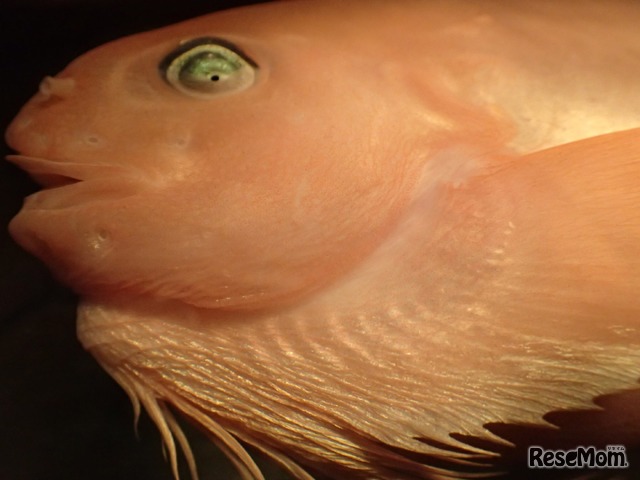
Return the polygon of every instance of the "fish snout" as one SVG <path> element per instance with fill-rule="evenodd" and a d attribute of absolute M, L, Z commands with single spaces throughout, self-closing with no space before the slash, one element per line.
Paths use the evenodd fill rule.
<path fill-rule="evenodd" d="M 82 82 L 73 76 L 65 76 L 58 77 L 47 76 L 42 79 L 36 93 L 20 111 L 8 126 L 4 136 L 7 145 L 21 155 L 46 158 L 80 158 L 87 159 L 92 156 L 101 155 L 109 141 L 100 126 L 92 121 L 94 117 L 93 112 L 96 107 L 87 104 L 87 96 L 82 95 Z"/>
<path fill-rule="evenodd" d="M 61 118 L 60 103 L 72 96 L 78 89 L 76 80 L 72 77 L 58 77 L 46 76 L 40 83 L 36 93 L 12 121 L 5 132 L 5 141 L 13 149 L 20 153 L 35 156 L 52 156 L 51 150 L 55 138 L 60 138 L 55 133 L 55 123 L 52 119 L 65 120 L 62 125 L 69 126 L 68 113 L 65 118 Z"/>

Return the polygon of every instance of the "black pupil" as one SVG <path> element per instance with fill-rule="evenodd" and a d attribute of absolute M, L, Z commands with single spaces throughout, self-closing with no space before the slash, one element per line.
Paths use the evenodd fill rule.
<path fill-rule="evenodd" d="M 219 75 L 212 75 L 210 78 L 210 80 L 215 82 L 219 81 L 220 78 Z"/>

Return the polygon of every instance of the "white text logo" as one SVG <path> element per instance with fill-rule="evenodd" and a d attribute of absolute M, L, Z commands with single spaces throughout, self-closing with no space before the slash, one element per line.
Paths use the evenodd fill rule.
<path fill-rule="evenodd" d="M 603 450 L 599 450 L 592 446 L 586 447 L 580 446 L 571 450 L 547 450 L 538 446 L 532 446 L 528 448 L 528 467 L 542 469 L 546 468 L 550 469 L 555 468 L 599 468 L 603 469 L 612 468 L 627 468 L 629 465 L 627 459 L 625 446 L 619 445 L 609 445 Z"/>

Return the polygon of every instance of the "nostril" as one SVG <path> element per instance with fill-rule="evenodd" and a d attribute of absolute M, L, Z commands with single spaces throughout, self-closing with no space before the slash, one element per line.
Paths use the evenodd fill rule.
<path fill-rule="evenodd" d="M 40 93 L 45 96 L 45 101 L 52 97 L 64 98 L 69 96 L 74 91 L 76 81 L 72 78 L 58 78 L 47 76 L 40 82 L 39 89 Z"/>

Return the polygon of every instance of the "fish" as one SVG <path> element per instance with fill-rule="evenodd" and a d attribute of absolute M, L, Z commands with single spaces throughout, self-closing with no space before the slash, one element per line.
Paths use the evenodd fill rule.
<path fill-rule="evenodd" d="M 562 413 L 597 412 L 612 402 L 624 415 L 615 434 L 617 443 L 640 444 L 637 398 L 640 363 L 640 102 L 636 86 L 640 65 L 639 6 L 631 1 L 527 2 L 409 0 L 405 2 L 295 0 L 228 10 L 115 41 L 83 55 L 54 77 L 47 77 L 7 130 L 7 142 L 18 154 L 7 157 L 44 187 L 29 197 L 9 226 L 13 238 L 83 297 L 78 309 L 79 340 L 130 396 L 137 418 L 143 406 L 161 431 L 175 477 L 180 447 L 195 479 L 196 462 L 175 412 L 198 424 L 236 465 L 243 479 L 264 478 L 242 444 L 250 444 L 282 465 L 295 478 L 460 478 L 501 473 L 516 428 L 557 430 Z M 584 439 L 590 429 L 573 427 Z"/>

